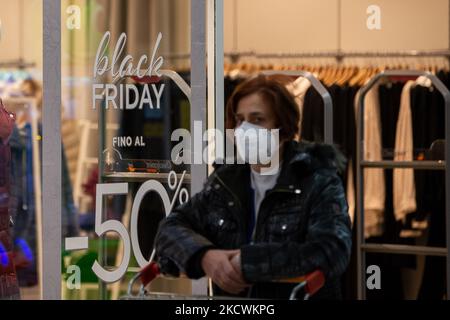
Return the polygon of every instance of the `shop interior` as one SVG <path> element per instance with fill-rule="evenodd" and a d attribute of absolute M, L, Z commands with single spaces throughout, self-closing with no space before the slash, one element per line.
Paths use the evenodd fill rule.
<path fill-rule="evenodd" d="M 238 84 L 264 71 L 273 70 L 281 73 L 308 71 L 326 87 L 333 104 L 332 130 L 333 140 L 348 159 L 347 170 L 342 175 L 353 225 L 354 241 L 351 263 L 342 281 L 345 299 L 358 299 L 358 251 L 362 240 L 357 237 L 358 229 L 363 235 L 365 244 L 385 244 L 398 246 L 407 251 L 409 246 L 418 246 L 424 250 L 396 253 L 394 249 L 387 253 L 370 246 L 360 252 L 365 258 L 365 265 L 378 265 L 382 270 L 381 290 L 365 290 L 365 299 L 428 299 L 437 300 L 448 299 L 446 282 L 447 258 L 446 202 L 445 185 L 445 102 L 441 93 L 428 78 L 408 76 L 408 71 L 414 70 L 431 73 L 450 90 L 450 0 L 393 0 L 361 1 L 348 0 L 225 0 L 223 13 L 224 75 L 224 105 Z M 129 182 L 129 194 L 106 199 L 106 217 L 120 221 L 129 229 L 133 200 L 144 182 L 153 177 L 168 188 L 171 198 L 176 191 L 167 180 L 171 169 L 180 174 L 187 169 L 186 179 L 179 183 L 189 191 L 192 178 L 189 167 L 170 165 L 171 131 L 180 128 L 190 129 L 190 102 L 179 83 L 190 85 L 190 0 L 62 0 L 62 103 L 62 244 L 66 237 L 89 236 L 89 251 L 62 251 L 62 295 L 64 299 L 118 299 L 126 294 L 128 283 L 139 269 L 138 258 L 133 254 L 125 278 L 112 284 L 100 284 L 91 267 L 101 251 L 104 263 L 112 268 L 120 264 L 125 249 L 116 233 L 109 233 L 101 240 L 94 234 L 96 183 Z M 17 114 L 15 134 L 11 142 L 14 202 L 9 209 L 15 222 L 13 231 L 17 270 L 22 299 L 39 299 L 40 278 L 39 263 L 42 207 L 41 200 L 41 129 L 43 60 L 42 0 L 0 0 L 0 97 L 7 109 Z M 108 30 L 111 36 L 108 54 L 113 55 L 114 46 L 125 32 L 124 53 L 134 56 L 150 55 L 158 42 L 158 54 L 164 57 L 164 69 L 175 71 L 182 80 L 169 76 L 164 79 L 164 92 L 159 103 L 165 107 L 140 110 L 103 109 L 93 105 L 92 84 L 112 81 L 95 77 L 92 72 L 100 42 Z M 302 114 L 300 139 L 324 142 L 324 103 L 321 96 L 305 77 L 296 77 L 287 85 L 295 97 Z M 363 87 L 380 72 L 391 70 L 406 71 L 376 83 L 365 96 L 364 132 L 368 138 L 363 142 L 365 159 L 372 161 L 422 161 L 423 167 L 433 161 L 438 170 L 418 170 L 392 167 L 358 170 L 358 98 Z M 164 207 L 155 193 L 147 193 L 140 206 L 137 227 L 140 256 L 146 260 L 150 258 L 159 221 L 165 217 Z M 189 279 L 157 279 L 150 289 L 189 295 L 193 287 Z M 144 137 L 147 149 L 118 146 L 112 137 L 119 136 Z M 71 291 L 67 286 L 69 265 L 78 265 L 81 269 L 81 288 Z M 361 225 L 357 213 L 358 196 L 364 199 L 365 220 Z M 363 174 L 365 194 L 360 195 L 357 181 Z M 127 79 L 144 89 L 146 82 L 138 79 Z M 427 245 L 435 249 L 429 256 Z"/>

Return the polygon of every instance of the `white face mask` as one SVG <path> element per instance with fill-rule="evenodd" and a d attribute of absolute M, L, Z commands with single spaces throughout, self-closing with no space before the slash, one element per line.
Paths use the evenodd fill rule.
<path fill-rule="evenodd" d="M 279 148 L 279 129 L 269 129 L 244 121 L 239 127 L 235 129 L 235 135 L 238 158 L 239 158 L 246 163 L 251 164 L 261 164 L 265 165 L 270 163 L 275 156 L 278 156 Z"/>

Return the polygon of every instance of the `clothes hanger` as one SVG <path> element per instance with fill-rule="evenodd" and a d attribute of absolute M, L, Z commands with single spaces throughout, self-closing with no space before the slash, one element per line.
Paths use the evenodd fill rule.
<path fill-rule="evenodd" d="M 347 74 L 343 80 L 343 84 L 345 84 L 349 85 L 349 83 L 353 77 L 354 78 L 359 71 L 359 70 L 358 66 L 355 64 L 349 66 Z"/>
<path fill-rule="evenodd" d="M 332 72 L 331 67 L 329 64 L 325 66 L 323 78 L 322 82 L 326 83 L 329 77 L 331 72 Z"/>
<path fill-rule="evenodd" d="M 354 86 L 358 85 L 359 81 L 359 79 L 361 76 L 363 72 L 363 67 L 359 67 L 356 73 L 352 75 L 348 82 L 350 86 Z"/>
<path fill-rule="evenodd" d="M 362 86 L 366 83 L 368 78 L 369 78 L 370 68 L 370 67 L 366 65 L 363 69 L 363 72 L 359 80 L 358 86 Z"/>
<path fill-rule="evenodd" d="M 317 64 L 317 60 L 316 60 L 312 61 L 312 62 L 310 66 L 310 70 L 309 71 L 314 74 L 320 73 L 319 72 L 319 68 Z"/>
<path fill-rule="evenodd" d="M 397 57 L 397 64 L 396 69 L 401 70 L 403 70 L 403 66 L 401 62 L 401 58 L 399 57 Z"/>
<path fill-rule="evenodd" d="M 318 73 L 317 72 L 317 66 L 314 62 L 310 62 L 309 66 L 308 67 L 308 71 L 314 74 Z"/>
<path fill-rule="evenodd" d="M 290 66 L 289 67 L 289 63 L 286 58 L 285 60 L 284 58 L 284 63 L 283 61 L 284 66 L 284 70 L 287 71 L 289 70 Z"/>
<path fill-rule="evenodd" d="M 234 80 L 235 79 L 236 79 L 242 75 L 245 63 L 241 62 L 236 62 L 233 67 L 230 71 L 229 73 L 229 77 Z"/>
<path fill-rule="evenodd" d="M 340 71 L 339 66 L 337 65 L 333 65 L 331 75 L 330 74 L 329 84 L 330 86 L 336 83 L 338 75 Z"/>
<path fill-rule="evenodd" d="M 383 72 L 387 69 L 386 60 L 385 58 L 380 58 L 378 61 L 377 65 L 378 67 L 379 72 Z"/>
<path fill-rule="evenodd" d="M 230 65 L 227 61 L 225 64 L 224 62 L 224 76 L 227 77 L 228 77 L 228 74 L 230 70 Z"/>
<path fill-rule="evenodd" d="M 338 65 L 337 68 L 338 69 L 335 77 L 334 82 L 335 84 L 339 85 L 340 81 L 341 81 L 346 70 L 344 65 L 342 64 L 340 65 Z"/>
<path fill-rule="evenodd" d="M 350 65 L 346 65 L 344 69 L 344 71 L 339 82 L 337 83 L 341 86 L 343 86 L 347 84 L 349 79 L 351 78 L 354 73 L 355 69 L 354 66 Z"/>
<path fill-rule="evenodd" d="M 328 80 L 328 85 L 331 86 L 336 82 L 338 76 L 339 70 L 339 66 L 334 64 L 331 70 L 330 78 Z"/>
<path fill-rule="evenodd" d="M 361 86 L 363 86 L 365 83 L 367 78 L 368 72 L 369 74 L 369 69 L 367 65 L 364 65 L 361 69 L 361 71 L 356 80 L 356 85 Z"/>
<path fill-rule="evenodd" d="M 371 78 L 377 74 L 379 69 L 378 70 L 377 57 L 374 57 L 374 59 L 375 63 L 370 66 L 370 68 L 368 78 L 367 80 L 371 79 Z"/>
<path fill-rule="evenodd" d="M 330 79 L 332 76 L 333 70 L 331 65 L 328 65 L 327 68 L 327 70 L 324 76 L 323 83 L 327 86 L 329 86 Z"/>
<path fill-rule="evenodd" d="M 324 75 L 326 71 L 326 67 L 325 65 L 321 65 L 319 66 L 318 66 L 316 71 L 317 75 L 317 78 L 321 81 L 323 81 Z"/>
<path fill-rule="evenodd" d="M 273 70 L 274 69 L 274 65 L 272 61 L 269 59 L 267 59 L 267 66 L 269 70 Z"/>
<path fill-rule="evenodd" d="M 297 71 L 297 64 L 296 66 L 295 62 L 291 61 L 290 65 L 289 66 L 289 70 L 293 71 Z"/>
<path fill-rule="evenodd" d="M 439 71 L 438 64 L 436 59 L 438 58 L 431 58 L 432 62 L 432 72 L 435 76 Z"/>
<path fill-rule="evenodd" d="M 353 64 L 348 67 L 348 70 L 346 75 L 344 79 L 343 78 L 343 83 L 348 85 L 349 82 L 359 70 L 357 66 Z"/>
<path fill-rule="evenodd" d="M 337 75 L 337 78 L 335 79 L 335 83 L 340 86 L 341 86 L 343 85 L 343 81 L 346 76 L 346 75 L 348 71 L 348 66 L 342 64 L 342 65 L 339 66 L 339 71 Z"/>
<path fill-rule="evenodd" d="M 341 62 L 341 64 L 337 66 L 337 70 L 334 81 L 335 84 L 338 84 L 342 78 L 346 70 L 344 65 Z"/>
<path fill-rule="evenodd" d="M 371 72 L 370 65 L 367 64 L 367 61 L 366 64 L 363 69 L 363 73 L 360 79 L 359 85 L 362 86 L 366 83 L 369 78 Z"/>

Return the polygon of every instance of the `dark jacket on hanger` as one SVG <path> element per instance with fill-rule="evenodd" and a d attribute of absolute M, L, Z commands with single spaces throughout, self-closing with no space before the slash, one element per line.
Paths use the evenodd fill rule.
<path fill-rule="evenodd" d="M 250 220 L 250 167 L 246 165 L 228 165 L 218 166 L 207 182 L 203 190 L 197 194 L 187 203 L 175 209 L 166 220 L 161 223 L 156 240 L 156 252 L 162 272 L 175 275 L 183 271 L 191 278 L 199 278 L 205 275 L 200 265 L 203 254 L 210 248 L 231 249 L 240 248 L 243 274 L 246 281 L 254 284 L 249 295 L 255 298 L 287 299 L 294 285 L 271 282 L 277 279 L 291 278 L 306 274 L 318 269 L 322 270 L 326 276 L 326 284 L 315 297 L 325 299 L 341 299 L 340 278 L 347 266 L 351 247 L 350 221 L 342 182 L 337 173 L 343 158 L 332 146 L 292 141 L 286 143 L 281 171 L 277 183 L 273 189 L 268 191 L 261 205 L 256 226 L 254 242 L 248 243 L 247 227 Z M 225 295 L 217 286 L 213 292 L 217 295 Z"/>
<path fill-rule="evenodd" d="M 429 217 L 429 224 L 427 246 L 446 247 L 446 225 L 445 210 L 446 206 L 445 193 L 445 171 L 423 171 L 417 170 L 415 174 L 417 209 L 415 216 L 419 220 Z M 439 139 L 445 139 L 445 103 L 442 95 L 438 90 L 420 86 L 416 86 L 411 92 L 411 102 L 414 143 L 414 148 L 420 150 L 428 150 L 433 142 Z M 425 267 L 418 298 L 420 300 L 442 300 L 446 293 L 446 257 L 440 257 L 426 256 L 425 261 Z M 450 89 L 449 72 L 440 71 L 437 75 L 442 82 Z M 426 160 L 446 160 L 444 155 L 435 157 L 432 153 L 426 152 Z"/>

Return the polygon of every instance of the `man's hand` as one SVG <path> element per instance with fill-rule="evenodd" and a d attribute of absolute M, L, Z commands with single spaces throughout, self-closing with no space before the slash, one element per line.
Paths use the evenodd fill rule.
<path fill-rule="evenodd" d="M 240 250 L 208 250 L 202 258 L 202 267 L 206 275 L 212 279 L 212 281 L 225 291 L 232 294 L 238 294 L 249 286 L 244 280 L 242 276 L 239 260 L 234 261 L 232 265 L 233 258 L 240 257 Z M 238 261 L 239 265 L 236 265 Z"/>

